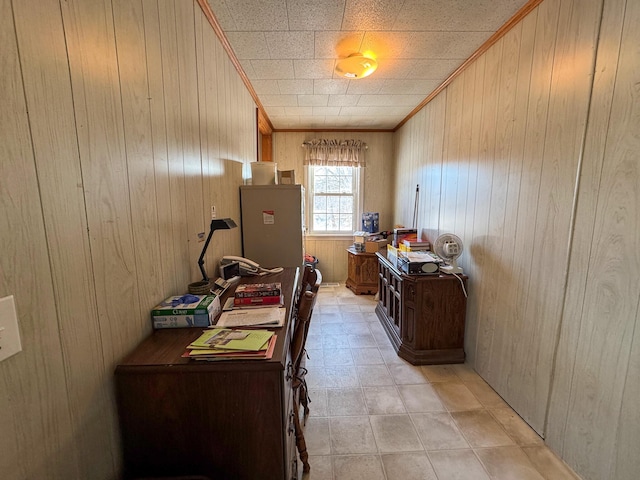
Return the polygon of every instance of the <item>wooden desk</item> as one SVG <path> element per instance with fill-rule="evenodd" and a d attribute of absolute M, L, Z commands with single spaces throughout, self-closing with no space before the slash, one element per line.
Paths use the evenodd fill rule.
<path fill-rule="evenodd" d="M 465 358 L 464 347 L 464 339 L 466 308 L 466 300 L 459 279 L 452 275 L 408 275 L 398 270 L 387 258 L 384 253 L 376 253 L 379 263 L 379 300 L 375 310 L 378 317 L 398 355 L 414 365 L 431 364 L 463 363 Z M 467 276 L 461 276 L 466 285 Z"/>
<path fill-rule="evenodd" d="M 157 330 L 117 366 L 115 373 L 117 402 L 122 436 L 124 473 L 125 478 L 183 475 L 206 475 L 213 479 L 297 479 L 297 460 L 294 429 L 289 347 L 292 328 L 291 309 L 299 274 L 298 269 L 288 268 L 284 272 L 263 277 L 243 278 L 243 282 L 281 282 L 285 294 L 287 321 L 283 327 L 274 329 L 278 336 L 273 358 L 269 360 L 198 362 L 181 358 L 186 346 L 201 334 L 201 328 Z"/>

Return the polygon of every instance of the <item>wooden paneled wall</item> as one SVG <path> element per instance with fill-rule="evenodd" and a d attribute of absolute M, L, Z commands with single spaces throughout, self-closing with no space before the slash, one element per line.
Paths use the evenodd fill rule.
<path fill-rule="evenodd" d="M 112 379 L 115 363 L 150 332 L 149 310 L 166 296 L 185 292 L 188 284 L 200 278 L 196 262 L 203 244 L 197 234 L 208 231 L 211 205 L 216 205 L 218 215 L 239 220 L 238 188 L 257 152 L 255 104 L 196 3 L 180 0 L 0 0 L 0 102 L 4 109 L 0 122 L 0 296 L 15 295 L 23 351 L 0 364 L 0 476 L 4 479 L 119 479 L 120 451 Z M 240 231 L 216 232 L 205 263 L 212 276 L 222 253 L 240 254 Z"/>
<path fill-rule="evenodd" d="M 389 132 L 273 132 L 273 159 L 279 170 L 295 170 L 296 182 L 306 186 L 303 142 L 314 138 L 345 139 L 358 139 L 364 141 L 368 146 L 365 156 L 367 166 L 362 170 L 364 175 L 364 187 L 363 208 L 365 212 L 380 212 L 380 230 L 392 229 L 393 205 L 393 196 L 392 192 L 394 171 L 393 152 L 393 134 Z M 346 250 L 353 242 L 352 234 L 344 237 L 307 236 L 305 243 L 306 252 L 316 256 L 319 260 L 318 267 L 322 273 L 324 282 L 337 282 L 344 283 L 347 277 L 347 255 Z"/>
<path fill-rule="evenodd" d="M 419 216 L 421 229 L 432 241 L 439 233 L 450 232 L 460 235 L 466 247 L 460 261 L 470 278 L 465 347 L 469 362 L 527 422 L 545 437 L 548 445 L 585 479 L 632 479 L 640 469 L 640 460 L 633 450 L 640 440 L 640 418 L 636 405 L 640 392 L 639 281 L 640 253 L 640 136 L 639 92 L 640 73 L 640 4 L 627 0 L 546 0 L 532 12 L 396 133 L 395 222 L 404 223 L 412 219 L 414 185 L 421 184 Z"/>

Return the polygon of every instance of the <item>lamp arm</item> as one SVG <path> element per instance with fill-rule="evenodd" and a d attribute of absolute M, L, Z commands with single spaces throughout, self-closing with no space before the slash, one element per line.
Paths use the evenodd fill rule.
<path fill-rule="evenodd" d="M 213 234 L 214 230 L 213 225 L 213 220 L 212 222 L 209 233 L 204 245 L 201 253 L 198 260 L 198 264 L 201 272 L 203 276 L 203 281 L 209 281 L 209 279 L 204 268 L 204 257 Z"/>

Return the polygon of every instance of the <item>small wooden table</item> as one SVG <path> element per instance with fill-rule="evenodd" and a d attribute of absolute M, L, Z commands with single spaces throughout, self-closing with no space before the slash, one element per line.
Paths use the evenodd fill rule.
<path fill-rule="evenodd" d="M 348 277 L 345 285 L 356 294 L 376 294 L 378 290 L 378 261 L 375 253 L 363 252 L 357 252 L 353 247 L 347 248 L 348 256 Z"/>

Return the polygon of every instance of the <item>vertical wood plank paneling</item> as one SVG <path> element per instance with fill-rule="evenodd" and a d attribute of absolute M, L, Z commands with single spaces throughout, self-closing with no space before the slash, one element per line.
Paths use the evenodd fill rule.
<path fill-rule="evenodd" d="M 85 196 L 96 290 L 97 308 L 104 354 L 107 365 L 122 357 L 140 338 L 140 310 L 135 262 L 122 115 L 122 101 L 120 93 L 112 9 L 110 3 L 95 0 L 65 2 L 62 7 L 67 43 L 78 132 L 78 141 L 85 188 Z"/>
<path fill-rule="evenodd" d="M 44 181 L 40 182 L 43 215 L 47 232 L 58 320 L 62 333 L 60 337 L 65 364 L 69 409 L 73 425 L 73 435 L 79 446 L 79 458 L 88 460 L 80 462 L 79 475 L 85 477 L 93 475 L 108 476 L 114 473 L 115 460 L 110 454 L 117 446 L 114 429 L 113 412 L 105 377 L 111 375 L 105 369 L 101 348 L 100 334 L 96 311 L 92 269 L 82 191 L 82 183 L 70 80 L 64 40 L 64 35 L 59 2 L 19 2 L 14 5 L 19 38 L 26 97 L 29 105 L 31 131 L 38 174 Z M 53 127 L 50 117 L 53 113 L 56 119 Z"/>
<path fill-rule="evenodd" d="M 473 230 L 473 238 L 471 242 L 467 242 L 467 252 L 473 256 L 473 262 L 477 265 L 475 294 L 478 298 L 477 315 L 477 353 L 476 370 L 488 380 L 491 376 L 491 367 L 488 354 L 491 350 L 491 341 L 493 337 L 494 319 L 488 318 L 483 309 L 486 305 L 483 301 L 491 282 L 492 273 L 489 268 L 490 260 L 490 237 L 488 239 L 490 222 L 492 182 L 494 164 L 497 110 L 499 90 L 498 76 L 499 76 L 502 41 L 498 41 L 485 55 L 484 78 L 482 97 L 482 111 L 479 135 L 478 166 L 478 173 L 476 195 L 476 206 Z"/>
<path fill-rule="evenodd" d="M 137 276 L 146 280 L 140 284 L 139 294 L 140 298 L 139 330 L 149 332 L 151 328 L 148 318 L 148 311 L 164 298 L 159 258 L 160 254 L 157 219 L 157 204 L 148 200 L 157 198 L 153 157 L 152 126 L 149 103 L 149 84 L 147 76 L 143 6 L 141 1 L 129 1 L 117 0 L 113 2 L 114 24 L 122 100 L 122 109 L 128 182 L 131 201 L 131 211 Z"/>
<path fill-rule="evenodd" d="M 158 259 L 155 264 L 160 276 L 158 280 L 162 292 L 169 292 L 172 296 L 182 291 L 183 284 L 178 284 L 178 276 L 171 274 L 173 267 L 173 260 L 176 256 L 173 240 L 172 217 L 172 193 L 170 187 L 170 171 L 168 159 L 167 130 L 164 91 L 164 79 L 162 49 L 163 43 L 161 37 L 158 6 L 158 0 L 143 0 L 143 14 L 145 41 L 146 65 L 149 96 L 148 100 L 150 116 L 151 137 L 150 141 L 153 154 L 153 164 L 156 195 L 154 203 L 155 207 L 158 242 Z"/>
<path fill-rule="evenodd" d="M 176 273 L 175 288 L 182 293 L 191 280 L 191 272 L 182 267 L 189 264 L 188 229 L 185 215 L 186 209 L 186 201 L 183 138 L 181 117 L 182 113 L 180 91 L 181 86 L 178 71 L 178 53 L 175 2 L 171 0 L 158 0 L 161 52 L 164 103 L 165 109 L 165 120 L 167 144 L 167 153 L 171 215 L 170 227 L 174 255 L 171 260 Z"/>
<path fill-rule="evenodd" d="M 459 177 L 459 150 L 463 102 L 463 86 L 462 79 L 458 78 L 446 90 L 446 101 L 444 146 L 442 157 L 443 170 L 442 177 L 442 196 L 440 212 L 441 221 L 439 226 L 442 232 L 454 232 L 456 221 L 458 185 Z"/>
<path fill-rule="evenodd" d="M 581 328 L 586 285 L 589 277 L 589 266 L 599 188 L 609 130 L 609 121 L 619 59 L 620 39 L 624 17 L 626 0 L 606 1 L 601 29 L 588 126 L 580 175 L 580 180 L 570 259 L 561 333 L 555 363 L 555 375 L 547 420 L 547 431 L 546 440 L 553 449 L 562 453 L 566 431 L 570 398 L 572 390 L 571 386 Z"/>
<path fill-rule="evenodd" d="M 638 159 L 640 116 L 638 105 L 638 91 L 640 56 L 636 24 L 640 18 L 640 9 L 627 2 L 609 4 L 605 14 L 598 54 L 608 51 L 613 61 L 616 55 L 617 40 L 620 36 L 620 14 L 626 8 L 613 91 L 613 99 L 610 108 L 607 90 L 600 90 L 611 80 L 599 61 L 597 72 L 603 75 L 602 81 L 595 82 L 595 102 L 592 106 L 589 127 L 603 126 L 608 130 L 603 156 L 596 136 L 593 151 L 585 150 L 585 182 L 580 185 L 577 219 L 591 226 L 590 245 L 584 253 L 575 249 L 572 255 L 581 266 L 581 255 L 588 255 L 587 271 L 568 279 L 578 285 L 568 292 L 578 292 L 577 299 L 567 297 L 564 322 L 579 323 L 575 361 L 571 370 L 567 420 L 562 447 L 564 458 L 588 478 L 632 478 L 637 475 L 639 465 L 637 457 L 625 443 L 637 443 L 639 431 L 635 402 L 630 395 L 638 389 L 638 379 L 629 375 L 637 364 L 637 353 L 632 342 L 637 331 L 638 303 L 640 288 L 637 272 L 640 267 L 640 214 L 638 192 L 640 185 L 640 171 Z M 564 334 L 559 349 L 571 351 L 571 343 Z M 598 188 L 594 199 L 591 176 L 598 172 Z M 576 224 L 576 236 L 586 234 L 586 228 Z M 582 304 L 579 310 L 572 308 L 579 299 Z M 580 291 L 585 276 L 584 296 Z M 562 390 L 565 385 L 557 383 L 556 388 Z M 575 241 L 586 242 L 587 238 L 579 238 Z"/>
<path fill-rule="evenodd" d="M 25 95 L 25 84 L 21 67 L 11 4 L 8 0 L 1 0 L 0 5 L 0 63 L 2 70 L 0 77 L 0 98 L 4 113 L 0 119 L 0 233 L 0 297 L 14 295 L 22 343 L 22 351 L 0 363 L 0 439 L 2 475 L 10 480 L 26 478 L 64 478 L 58 472 L 68 472 L 71 477 L 78 477 L 78 452 L 66 450 L 64 446 L 74 438 L 73 423 L 69 410 L 62 353 L 58 331 L 58 322 L 43 214 Z M 29 52 L 31 41 L 25 32 L 20 31 L 19 37 Z M 41 148 L 41 125 L 35 125 L 38 147 Z M 50 461 L 33 461 L 35 451 Z M 37 92 L 35 86 L 29 88 L 29 99 L 33 99 Z M 27 62 L 31 69 L 34 60 L 30 57 Z"/>

